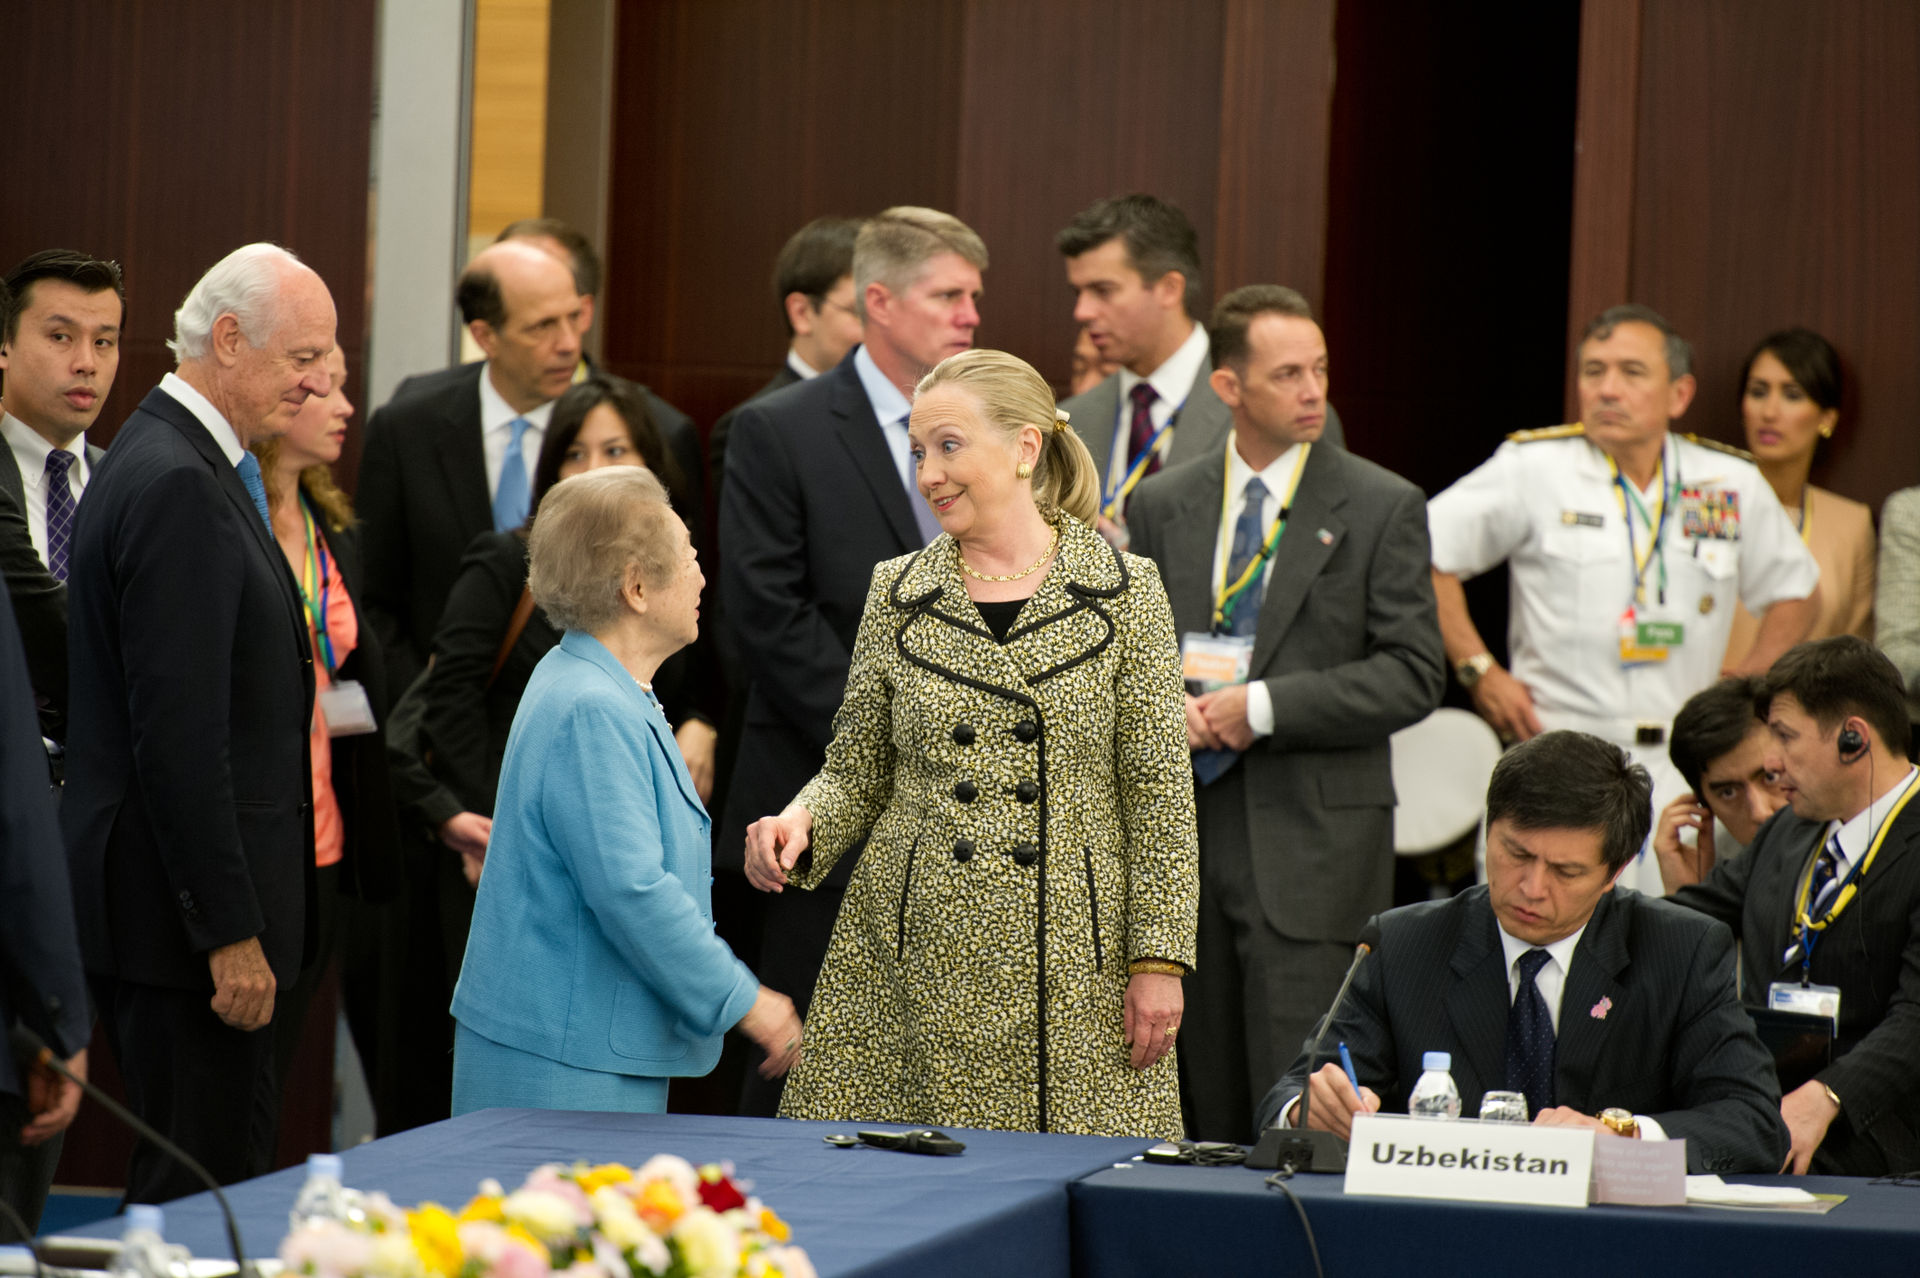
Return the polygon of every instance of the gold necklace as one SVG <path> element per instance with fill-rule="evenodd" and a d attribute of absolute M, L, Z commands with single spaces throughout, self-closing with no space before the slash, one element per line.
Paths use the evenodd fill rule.
<path fill-rule="evenodd" d="M 1022 579 L 1036 572 L 1052 558 L 1058 547 L 1061 532 L 1056 524 L 1053 528 L 1048 546 L 1039 559 L 1026 569 L 1013 574 L 984 574 L 977 571 L 967 564 L 963 554 L 957 553 L 957 558 L 962 569 L 969 577 L 986 582 L 1010 582 Z"/>

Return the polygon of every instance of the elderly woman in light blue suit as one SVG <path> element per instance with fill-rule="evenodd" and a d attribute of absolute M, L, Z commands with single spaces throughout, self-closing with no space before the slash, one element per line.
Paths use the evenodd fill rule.
<path fill-rule="evenodd" d="M 714 933 L 710 902 L 710 822 L 649 683 L 661 661 L 696 638 L 702 577 L 687 532 L 655 476 L 642 468 L 611 467 L 564 480 L 545 496 L 531 535 L 529 587 L 535 600 L 564 635 L 536 669 L 514 719 L 502 771 L 489 849 L 452 1011 L 456 1020 L 453 1107 L 456 1114 L 496 1106 L 663 1113 L 669 1078 L 706 1074 L 718 1060 L 723 1032 L 737 1025 L 768 1053 L 767 1074 L 783 1073 L 797 1057 L 802 1030 L 789 999 L 762 986 Z"/>

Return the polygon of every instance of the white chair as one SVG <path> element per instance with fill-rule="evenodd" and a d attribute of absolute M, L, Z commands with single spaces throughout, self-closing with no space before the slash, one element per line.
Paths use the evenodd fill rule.
<path fill-rule="evenodd" d="M 1402 856 L 1418 856 L 1447 848 L 1477 829 L 1484 813 L 1486 788 L 1503 748 L 1495 731 L 1480 717 L 1462 709 L 1442 707 L 1418 723 L 1391 735 L 1392 775 L 1398 799 L 1395 815 L 1395 853 Z"/>

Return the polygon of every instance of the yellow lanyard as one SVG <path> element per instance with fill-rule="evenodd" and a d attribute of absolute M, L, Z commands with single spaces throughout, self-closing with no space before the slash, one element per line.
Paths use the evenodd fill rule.
<path fill-rule="evenodd" d="M 1848 874 L 1832 904 L 1817 921 L 1809 916 L 1811 882 L 1819 855 L 1827 840 L 1823 837 L 1815 848 L 1801 877 L 1797 898 L 1796 917 L 1802 932 L 1821 932 L 1833 922 L 1859 892 L 1858 881 L 1864 877 L 1897 818 L 1920 787 L 1920 782 L 1910 782 L 1905 792 L 1881 821 L 1864 857 Z"/>
<path fill-rule="evenodd" d="M 1810 534 L 1812 522 L 1812 489 L 1810 485 L 1803 487 L 1803 500 L 1799 530 L 1803 545 L 1810 545 Z"/>
<path fill-rule="evenodd" d="M 1229 624 L 1233 607 L 1273 553 L 1284 531 L 1312 444 L 1303 443 L 1276 518 L 1269 529 L 1260 551 L 1229 586 L 1225 575 L 1230 567 L 1230 554 L 1222 559 L 1221 586 L 1216 598 L 1213 620 L 1216 629 Z M 1232 504 L 1231 465 L 1223 465 L 1223 499 L 1220 526 L 1225 529 Z M 1230 459 L 1236 447 L 1234 431 L 1230 430 L 1227 442 L 1227 455 Z"/>
<path fill-rule="evenodd" d="M 1610 455 L 1607 459 L 1616 496 L 1626 524 L 1634 567 L 1634 602 L 1645 603 L 1644 579 L 1647 569 L 1657 553 L 1661 557 L 1660 593 L 1663 601 L 1666 587 L 1666 569 L 1663 541 L 1670 494 L 1665 483 L 1664 449 L 1656 470 L 1657 491 L 1656 502 L 1652 512 L 1647 508 L 1619 470 L 1617 464 Z M 1649 532 L 1649 540 L 1644 554 L 1639 549 L 1634 532 L 1633 509 L 1637 509 Z"/>

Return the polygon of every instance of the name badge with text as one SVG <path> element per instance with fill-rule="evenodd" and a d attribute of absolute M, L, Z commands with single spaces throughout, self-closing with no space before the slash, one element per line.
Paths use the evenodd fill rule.
<path fill-rule="evenodd" d="M 1250 671 L 1254 640 L 1252 636 L 1215 635 L 1201 632 L 1188 632 L 1182 638 L 1182 669 L 1188 692 L 1197 696 L 1228 686 L 1245 683 Z"/>
<path fill-rule="evenodd" d="M 1592 1174 L 1596 1135 L 1591 1129 L 1466 1120 L 1440 1121 L 1371 1113 L 1354 1117 L 1346 1169 L 1345 1192 L 1349 1194 L 1586 1207 Z"/>
<path fill-rule="evenodd" d="M 376 730 L 377 724 L 363 685 L 355 681 L 340 681 L 332 684 L 318 694 L 317 706 L 325 722 L 330 737 L 337 737 L 367 734 Z"/>
<path fill-rule="evenodd" d="M 1842 991 L 1837 987 L 1825 985 L 1803 985 L 1791 982 L 1775 982 L 1768 987 L 1768 1008 L 1828 1017 L 1833 1022 L 1836 1034 Z"/>

